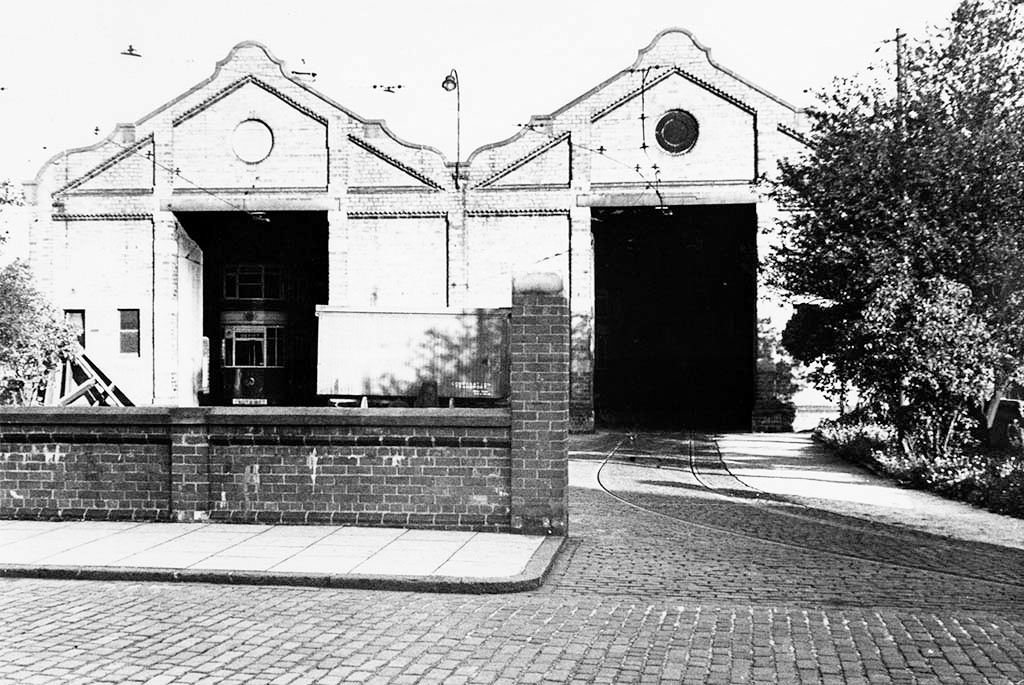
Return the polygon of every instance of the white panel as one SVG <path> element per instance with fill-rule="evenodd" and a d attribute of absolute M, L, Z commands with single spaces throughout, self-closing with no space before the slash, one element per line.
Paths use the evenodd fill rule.
<path fill-rule="evenodd" d="M 508 391 L 508 330 L 509 312 L 505 310 L 448 310 L 440 312 L 364 311 L 335 307 L 318 307 L 318 338 L 317 393 L 327 395 L 416 395 L 423 381 L 432 380 L 438 382 L 438 395 L 445 397 L 504 397 Z"/>

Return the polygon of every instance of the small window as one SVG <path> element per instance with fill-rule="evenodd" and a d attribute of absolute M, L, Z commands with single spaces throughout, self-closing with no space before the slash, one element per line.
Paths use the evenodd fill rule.
<path fill-rule="evenodd" d="M 230 265 L 224 268 L 223 291 L 224 299 L 269 300 L 279 300 L 284 298 L 284 289 L 283 285 L 284 277 L 282 268 L 278 267 L 259 265 Z"/>
<path fill-rule="evenodd" d="M 140 333 L 139 324 L 140 318 L 138 309 L 119 309 L 120 323 L 120 352 L 124 354 L 134 354 L 138 355 L 140 351 Z"/>
<path fill-rule="evenodd" d="M 84 310 L 74 310 L 64 309 L 65 321 L 77 336 L 77 342 L 81 347 L 85 348 L 85 314 Z"/>

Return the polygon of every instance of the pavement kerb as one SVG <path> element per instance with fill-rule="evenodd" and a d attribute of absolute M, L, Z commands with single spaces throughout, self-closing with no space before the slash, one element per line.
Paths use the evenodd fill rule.
<path fill-rule="evenodd" d="M 269 585 L 440 593 L 491 594 L 522 592 L 540 588 L 567 538 L 560 536 L 550 536 L 543 540 L 521 573 L 507 577 L 475 578 L 452 576 L 417 576 L 340 574 L 257 571 L 207 570 L 131 567 L 0 564 L 0 578 L 26 578 L 76 580 L 117 580 L 141 582 L 179 582 L 247 585 Z"/>

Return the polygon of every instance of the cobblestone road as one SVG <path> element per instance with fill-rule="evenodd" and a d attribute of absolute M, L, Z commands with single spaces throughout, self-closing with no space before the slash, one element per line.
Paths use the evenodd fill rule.
<path fill-rule="evenodd" d="M 296 588 L 23 580 L 0 580 L 0 683 L 345 683 L 681 682 L 690 683 L 1024 683 L 1024 557 L 1021 552 L 977 543 L 961 544 L 844 519 L 784 516 L 769 503 L 747 504 L 703 494 L 682 476 L 635 465 L 611 464 L 602 471 L 602 481 L 613 493 L 661 513 L 644 512 L 611 497 L 596 485 L 597 461 L 572 463 L 572 539 L 545 586 L 536 592 L 493 596 L 437 595 Z M 957 566 L 941 564 L 947 555 Z"/>

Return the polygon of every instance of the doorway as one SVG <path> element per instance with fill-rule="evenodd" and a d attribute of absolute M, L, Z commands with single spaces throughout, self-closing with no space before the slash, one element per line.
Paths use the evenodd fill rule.
<path fill-rule="evenodd" d="M 200 403 L 214 405 L 316 405 L 315 381 L 317 352 L 315 305 L 327 303 L 328 257 L 328 222 L 326 212 L 268 212 L 250 213 L 240 212 L 178 212 L 178 220 L 203 251 L 203 334 L 209 341 L 210 392 Z"/>
<path fill-rule="evenodd" d="M 755 393 L 756 313 L 756 212 L 754 204 L 630 208 L 604 208 L 592 210 L 595 268 L 595 416 L 598 426 L 628 428 L 731 430 L 749 430 Z"/>

